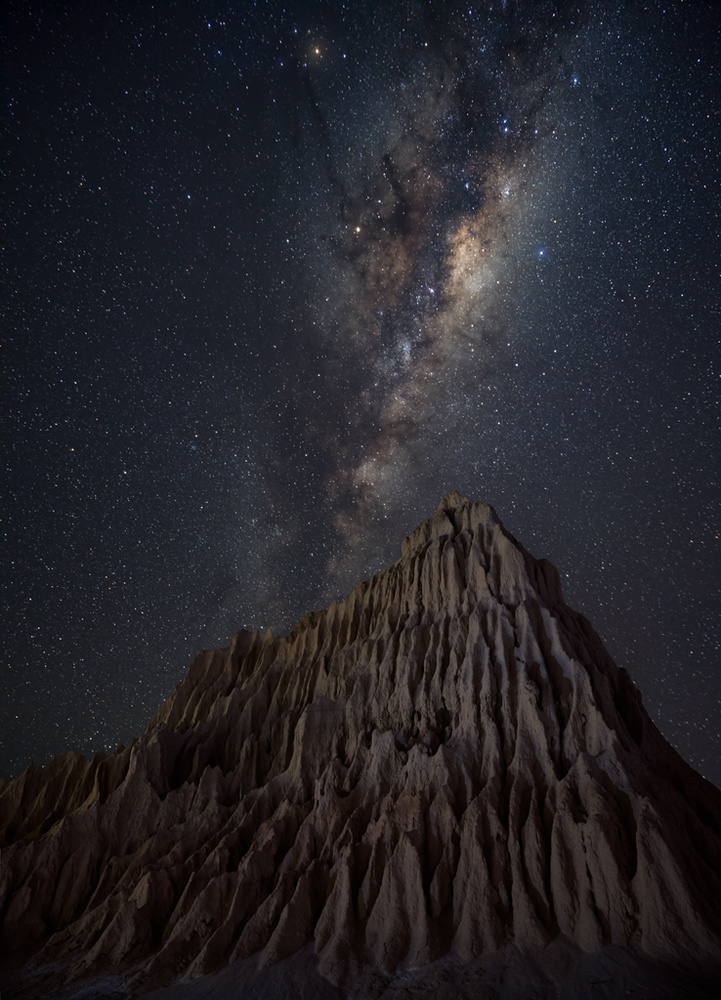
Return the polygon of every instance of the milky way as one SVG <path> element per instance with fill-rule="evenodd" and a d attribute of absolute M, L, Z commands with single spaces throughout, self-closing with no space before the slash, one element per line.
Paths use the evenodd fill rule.
<path fill-rule="evenodd" d="M 587 614 L 620 664 L 628 668 L 664 735 L 704 774 L 721 782 L 718 576 L 719 428 L 721 23 L 716 4 L 508 3 L 315 3 L 116 5 L 110 10 L 10 3 L 7 13 L 7 315 L 8 601 L 2 774 L 70 747 L 89 753 L 133 738 L 176 684 L 195 650 L 225 643 L 238 627 L 284 628 L 398 558 L 401 539 L 453 488 L 494 505 L 506 525 L 530 550 L 559 566 L 567 601 Z"/>
<path fill-rule="evenodd" d="M 542 179 L 553 153 L 544 147 L 555 132 L 559 102 L 568 104 L 577 79 L 568 64 L 582 16 L 526 7 L 522 17 L 449 9 L 444 17 L 406 8 L 384 28 L 393 38 L 412 32 L 415 52 L 390 63 L 385 83 L 390 95 L 383 122 L 391 124 L 367 166 L 362 189 L 351 195 L 331 167 L 331 198 L 338 197 L 341 217 L 330 241 L 339 255 L 324 300 L 333 304 L 336 334 L 366 379 L 350 403 L 356 424 L 365 425 L 331 475 L 331 491 L 341 548 L 330 560 L 331 580 L 343 591 L 356 579 L 375 523 L 402 509 L 411 484 L 436 457 L 438 432 L 462 438 L 465 402 L 482 394 L 481 379 L 507 358 L 508 338 L 517 339 L 508 306 L 519 278 L 514 263 L 525 227 L 538 211 L 533 198 L 543 199 Z M 324 133 L 321 152 L 332 164 L 334 152 Z M 563 170 L 553 162 L 554 185 L 559 185 Z"/>

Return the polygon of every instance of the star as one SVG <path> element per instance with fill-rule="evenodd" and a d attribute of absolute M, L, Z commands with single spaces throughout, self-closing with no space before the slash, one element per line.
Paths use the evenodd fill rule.
<path fill-rule="evenodd" d="M 42 6 L 13 5 L 7 36 L 7 114 L 8 368 L 8 593 L 3 776 L 71 747 L 87 753 L 134 738 L 182 676 L 193 652 L 227 643 L 237 627 L 272 624 L 279 631 L 397 559 L 399 541 L 452 489 L 494 504 L 511 531 L 562 572 L 568 602 L 584 612 L 641 690 L 653 718 L 686 758 L 721 782 L 717 716 L 721 702 L 717 570 L 721 557 L 713 521 L 719 477 L 717 330 L 721 306 L 715 255 L 719 163 L 714 125 L 721 115 L 718 22 L 705 7 L 665 6 L 662 30 L 643 4 L 620 5 L 611 24 L 605 4 L 555 4 L 552 20 L 531 0 L 469 8 L 368 3 L 352 5 L 245 6 L 233 16 L 157 20 L 149 4 L 124 13 L 94 6 L 59 26 Z"/>

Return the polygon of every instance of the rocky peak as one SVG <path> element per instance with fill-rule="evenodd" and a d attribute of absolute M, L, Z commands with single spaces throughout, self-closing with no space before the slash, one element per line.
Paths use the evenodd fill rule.
<path fill-rule="evenodd" d="M 505 604 L 515 605 L 532 596 L 549 605 L 563 602 L 557 570 L 545 560 L 535 560 L 504 528 L 493 507 L 481 502 L 471 501 L 454 490 L 443 498 L 433 515 L 403 540 L 401 560 L 422 559 L 430 564 L 445 564 L 448 570 L 454 561 L 461 574 L 457 578 L 452 571 L 444 576 L 438 600 L 445 608 L 459 599 L 467 604 L 475 600 L 496 599 Z M 424 604 L 431 595 L 423 595 Z"/>
<path fill-rule="evenodd" d="M 128 747 L 90 761 L 69 753 L 0 786 L 0 815 L 6 848 L 0 884 L 0 909 L 5 947 L 37 949 L 36 962 L 74 980 L 105 969 L 132 969 L 131 989 L 203 973 L 250 956 L 264 968 L 311 947 L 320 974 L 334 984 L 350 981 L 368 966 L 386 975 L 451 954 L 467 963 L 510 945 L 535 954 L 561 938 L 588 953 L 610 944 L 666 960 L 720 961 L 721 794 L 682 762 L 652 725 L 628 676 L 614 665 L 587 620 L 563 604 L 558 574 L 546 560 L 536 560 L 504 529 L 493 508 L 452 493 L 403 543 L 401 559 L 325 610 L 308 616 L 285 638 L 242 630 L 227 649 L 202 652 L 141 737 Z"/>

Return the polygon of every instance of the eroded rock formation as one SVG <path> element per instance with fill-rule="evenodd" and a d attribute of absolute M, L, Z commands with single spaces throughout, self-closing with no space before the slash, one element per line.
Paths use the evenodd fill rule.
<path fill-rule="evenodd" d="M 139 740 L 110 756 L 62 755 L 0 786 L 0 815 L 4 845 L 0 905 L 4 946 L 38 948 L 36 963 L 72 956 L 63 974 L 77 979 L 103 969 L 132 969 L 132 988 L 207 972 L 250 954 L 269 966 L 311 943 L 322 975 L 337 984 L 351 980 L 363 962 L 384 970 L 427 964 L 449 951 L 467 961 L 513 942 L 523 951 L 540 950 L 560 935 L 589 952 L 611 943 L 665 959 L 721 959 L 721 794 L 683 762 L 652 725 L 628 676 L 614 665 L 588 622 L 563 604 L 557 572 L 545 560 L 536 561 L 505 531 L 492 508 L 452 494 L 404 543 L 400 560 L 325 611 L 306 616 L 287 637 L 240 631 L 227 649 L 202 652 Z"/>

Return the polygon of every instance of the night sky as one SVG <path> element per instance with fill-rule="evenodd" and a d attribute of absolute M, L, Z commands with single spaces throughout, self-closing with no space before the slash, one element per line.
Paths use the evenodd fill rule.
<path fill-rule="evenodd" d="M 285 628 L 399 557 L 401 540 L 451 489 L 490 503 L 526 548 L 558 566 L 568 604 L 586 613 L 619 665 L 627 667 L 663 735 L 702 773 L 721 786 L 720 426 L 721 358 L 721 4 L 700 2 L 295 2 L 11 2 L 4 11 L 4 509 L 7 526 L 0 774 L 9 776 L 62 750 L 106 751 L 139 735 L 199 649 L 221 645 L 240 627 Z"/>

